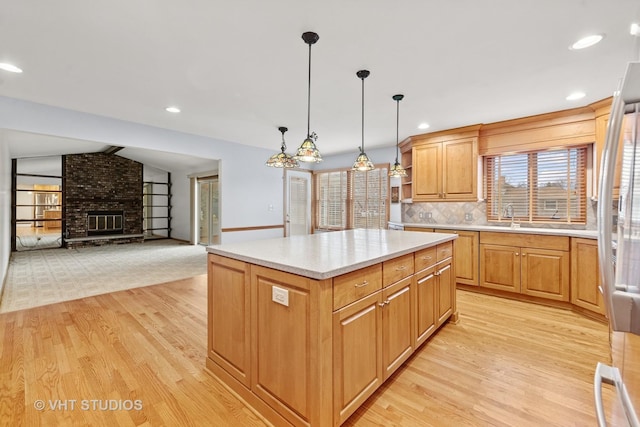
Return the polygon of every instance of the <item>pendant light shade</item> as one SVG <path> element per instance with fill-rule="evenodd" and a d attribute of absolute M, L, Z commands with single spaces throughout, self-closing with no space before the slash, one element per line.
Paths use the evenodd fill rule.
<path fill-rule="evenodd" d="M 396 100 L 397 108 L 397 115 L 396 138 L 396 156 L 394 165 L 391 168 L 389 174 L 390 177 L 406 177 L 407 173 L 400 163 L 398 155 L 399 149 L 399 102 L 403 99 L 404 95 L 398 94 L 392 97 L 395 102 Z"/>
<path fill-rule="evenodd" d="M 310 132 L 310 108 L 311 86 L 311 46 L 319 40 L 318 34 L 311 32 L 306 32 L 301 35 L 304 42 L 309 45 L 309 55 L 308 78 L 308 97 L 307 132 L 307 136 L 306 138 L 298 149 L 294 158 L 299 161 L 316 163 L 322 161 L 321 155 L 316 146 L 315 142 L 317 139 L 317 135 Z"/>
<path fill-rule="evenodd" d="M 265 164 L 270 167 L 283 168 L 295 168 L 299 166 L 297 160 L 290 155 L 286 153 L 286 145 L 284 137 L 284 133 L 288 130 L 286 127 L 279 127 L 279 129 L 282 134 L 281 152 L 273 155 L 269 158 Z"/>
<path fill-rule="evenodd" d="M 373 170 L 374 166 L 366 154 L 364 150 L 364 79 L 368 77 L 370 73 L 368 70 L 361 70 L 356 73 L 357 77 L 362 80 L 362 140 L 360 148 L 360 153 L 357 158 L 353 165 L 352 170 L 359 171 L 366 171 Z"/>

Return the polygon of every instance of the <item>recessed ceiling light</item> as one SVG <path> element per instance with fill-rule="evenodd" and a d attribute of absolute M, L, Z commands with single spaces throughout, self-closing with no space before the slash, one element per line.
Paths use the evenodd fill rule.
<path fill-rule="evenodd" d="M 640 35 L 640 24 L 636 23 L 632 23 L 631 25 L 630 32 L 631 35 L 638 36 Z"/>
<path fill-rule="evenodd" d="M 418 125 L 418 128 L 421 129 L 427 129 L 431 126 L 427 123 L 422 123 Z"/>
<path fill-rule="evenodd" d="M 597 34 L 593 35 L 590 35 L 579 40 L 574 43 L 570 46 L 570 49 L 575 50 L 583 49 L 594 45 L 601 41 L 604 37 L 604 34 Z"/>
<path fill-rule="evenodd" d="M 6 63 L 0 63 L 0 69 L 11 72 L 16 73 L 21 73 L 24 71 L 23 70 L 16 66 L 12 64 Z"/>
<path fill-rule="evenodd" d="M 172 113 L 177 113 L 181 112 L 180 108 L 174 106 L 170 106 L 165 108 L 166 111 Z"/>
<path fill-rule="evenodd" d="M 571 101 L 580 99 L 585 97 L 586 95 L 585 93 L 581 92 L 576 92 L 572 93 L 566 97 L 566 100 Z"/>

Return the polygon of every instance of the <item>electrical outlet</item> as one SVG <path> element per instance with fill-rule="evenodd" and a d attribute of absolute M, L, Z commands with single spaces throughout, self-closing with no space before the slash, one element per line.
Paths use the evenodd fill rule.
<path fill-rule="evenodd" d="M 272 301 L 285 306 L 289 306 L 288 291 L 288 290 L 273 286 L 272 289 Z"/>
<path fill-rule="evenodd" d="M 419 219 L 423 219 L 424 218 L 424 214 L 425 213 L 421 212 L 419 214 Z"/>
<path fill-rule="evenodd" d="M 473 214 L 471 213 L 465 213 L 465 218 L 464 216 L 465 221 L 472 221 L 473 219 Z"/>
<path fill-rule="evenodd" d="M 427 212 L 426 214 L 426 218 L 428 219 L 432 219 L 432 214 L 431 212 Z"/>

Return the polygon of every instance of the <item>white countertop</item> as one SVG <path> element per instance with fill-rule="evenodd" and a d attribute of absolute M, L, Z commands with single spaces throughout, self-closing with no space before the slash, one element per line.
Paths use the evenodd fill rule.
<path fill-rule="evenodd" d="M 562 228 L 545 228 L 524 226 L 522 225 L 518 228 L 512 228 L 508 226 L 481 225 L 465 224 L 442 224 L 420 223 L 401 223 L 406 227 L 426 228 L 454 230 L 483 231 L 518 233 L 533 234 L 563 236 L 597 239 L 597 230 L 585 230 Z"/>
<path fill-rule="evenodd" d="M 319 280 L 333 277 L 438 244 L 455 239 L 457 235 L 442 233 L 405 232 L 385 230 L 356 229 L 282 238 L 278 238 L 209 246 L 206 250 L 211 253 Z"/>

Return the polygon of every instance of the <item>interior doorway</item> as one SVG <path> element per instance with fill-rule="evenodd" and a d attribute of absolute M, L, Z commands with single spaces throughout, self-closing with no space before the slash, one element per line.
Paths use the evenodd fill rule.
<path fill-rule="evenodd" d="M 284 200 L 285 204 L 284 208 L 285 216 L 285 236 L 302 235 L 311 234 L 311 173 L 307 171 L 301 171 L 285 170 L 285 196 Z"/>
<path fill-rule="evenodd" d="M 198 244 L 205 245 L 220 244 L 220 238 L 219 203 L 219 183 L 218 176 L 210 176 L 197 179 L 198 205 L 198 233 L 197 240 Z"/>

